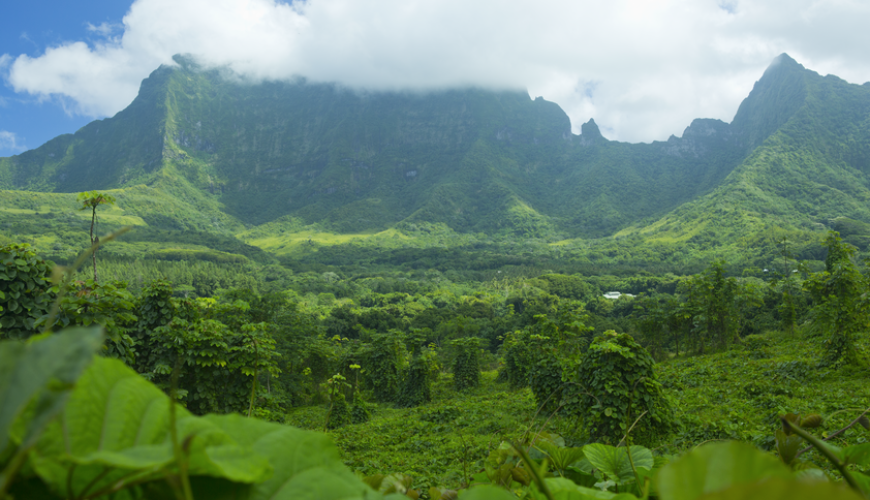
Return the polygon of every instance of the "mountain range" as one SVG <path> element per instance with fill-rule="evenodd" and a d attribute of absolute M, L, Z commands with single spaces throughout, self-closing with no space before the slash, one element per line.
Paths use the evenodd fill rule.
<path fill-rule="evenodd" d="M 758 264 L 751 256 L 772 253 L 774 239 L 789 236 L 805 258 L 816 258 L 819 234 L 836 228 L 865 250 L 870 236 L 870 83 L 856 85 L 806 69 L 784 53 L 775 59 L 740 106 L 732 122 L 696 118 L 680 136 L 644 145 L 606 140 L 593 119 L 581 126 L 581 135 L 573 134 L 569 117 L 557 105 L 526 93 L 469 88 L 425 93 L 398 92 L 376 93 L 306 82 L 250 82 L 223 69 L 203 69 L 190 57 L 176 56 L 174 66 L 162 66 L 145 79 L 134 102 L 113 117 L 96 121 L 17 156 L 0 159 L 0 223 L 50 247 L 59 245 L 50 234 L 39 234 L 46 215 L 75 214 L 74 193 L 94 189 L 113 193 L 118 205 L 103 212 L 103 224 L 218 235 L 276 255 L 304 255 L 328 246 L 351 244 L 385 247 L 513 246 L 522 241 L 581 257 L 680 262 L 717 256 Z"/>

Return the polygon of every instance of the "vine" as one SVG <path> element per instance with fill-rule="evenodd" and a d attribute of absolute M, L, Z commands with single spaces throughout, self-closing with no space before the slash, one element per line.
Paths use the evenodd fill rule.
<path fill-rule="evenodd" d="M 481 339 L 474 337 L 466 337 L 451 341 L 451 345 L 454 350 L 454 360 L 453 364 L 454 386 L 456 390 L 461 391 L 473 388 L 478 386 L 480 382 L 480 349 Z"/>

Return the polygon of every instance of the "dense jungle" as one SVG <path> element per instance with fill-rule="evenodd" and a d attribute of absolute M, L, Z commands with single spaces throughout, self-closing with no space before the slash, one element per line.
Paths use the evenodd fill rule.
<path fill-rule="evenodd" d="M 428 94 L 364 93 L 309 82 L 241 84 L 184 56 L 152 73 L 128 109 L 0 163 L 0 498 L 29 499 L 512 499 L 761 499 L 870 498 L 870 272 L 870 87 L 819 75 L 783 54 L 765 72 L 730 123 L 698 118 L 678 137 L 645 145 L 607 141 L 591 119 L 576 136 L 559 106 L 524 94 L 470 89 Z"/>

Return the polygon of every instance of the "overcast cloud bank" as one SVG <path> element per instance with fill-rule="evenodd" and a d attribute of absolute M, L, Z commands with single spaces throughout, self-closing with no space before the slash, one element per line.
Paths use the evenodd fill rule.
<path fill-rule="evenodd" d="M 774 57 L 785 51 L 808 68 L 859 83 L 870 80 L 870 59 L 865 56 L 870 42 L 870 2 L 863 0 L 615 0 L 608 1 L 542 0 L 534 3 L 509 0 L 312 0 L 290 4 L 269 0 L 135 0 L 121 26 L 88 24 L 88 35 L 100 35 L 100 42 L 71 41 L 48 49 L 38 57 L 3 55 L 8 83 L 18 92 L 57 98 L 69 112 L 96 117 L 112 116 L 133 101 L 142 79 L 161 64 L 171 64 L 174 53 L 194 54 L 205 66 L 227 66 L 251 79 L 285 79 L 301 75 L 313 81 L 332 82 L 366 90 L 437 89 L 462 86 L 527 89 L 532 97 L 541 96 L 559 104 L 571 118 L 576 134 L 581 124 L 593 116 L 607 138 L 636 142 L 666 139 L 671 134 L 679 134 L 696 117 L 731 120 L 739 104 Z"/>

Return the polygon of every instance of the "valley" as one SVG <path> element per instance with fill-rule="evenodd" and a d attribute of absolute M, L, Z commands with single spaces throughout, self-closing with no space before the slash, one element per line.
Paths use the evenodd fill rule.
<path fill-rule="evenodd" d="M 575 134 L 562 108 L 524 92 L 469 88 L 427 92 L 366 92 L 302 80 L 249 82 L 223 68 L 202 68 L 193 57 L 179 56 L 144 79 L 136 100 L 121 112 L 0 162 L 0 392 L 0 497 L 29 498 L 310 498 L 535 499 L 866 498 L 870 493 L 868 394 L 870 311 L 870 87 L 820 75 L 782 53 L 765 71 L 730 122 L 700 118 L 666 141 L 636 144 L 606 140 L 592 118 Z M 103 243 L 89 249 L 91 232 Z"/>

